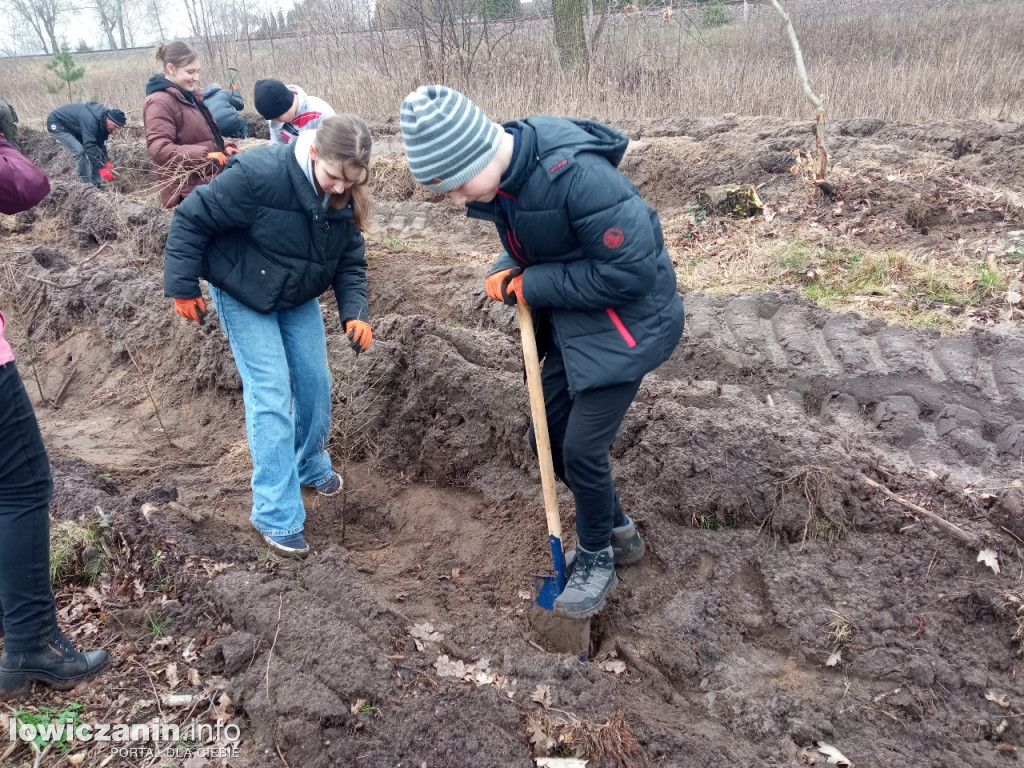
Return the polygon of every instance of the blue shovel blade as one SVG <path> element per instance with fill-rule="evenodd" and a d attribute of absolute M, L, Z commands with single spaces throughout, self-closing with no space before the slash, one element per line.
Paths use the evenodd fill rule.
<path fill-rule="evenodd" d="M 553 610 L 555 600 L 565 588 L 565 560 L 561 542 L 559 538 L 549 534 L 549 544 L 551 549 L 555 572 L 552 576 L 534 574 L 534 584 L 537 595 L 535 604 L 542 609 Z"/>

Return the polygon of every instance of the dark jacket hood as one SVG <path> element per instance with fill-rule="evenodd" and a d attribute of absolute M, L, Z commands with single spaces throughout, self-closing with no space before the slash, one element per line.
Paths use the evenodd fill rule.
<path fill-rule="evenodd" d="M 176 88 L 178 87 L 162 74 L 158 73 L 152 76 L 147 83 L 146 88 L 146 94 L 147 96 L 157 92 L 166 90 L 170 88 Z"/>
<path fill-rule="evenodd" d="M 532 171 L 532 158 L 539 158 L 542 164 L 554 174 L 562 160 L 572 161 L 576 154 L 587 152 L 603 156 L 616 168 L 621 161 L 629 143 L 628 137 L 608 126 L 598 122 L 580 119 L 539 116 L 504 124 L 520 130 L 522 143 L 516 164 L 502 188 L 510 191 L 519 188 Z"/>

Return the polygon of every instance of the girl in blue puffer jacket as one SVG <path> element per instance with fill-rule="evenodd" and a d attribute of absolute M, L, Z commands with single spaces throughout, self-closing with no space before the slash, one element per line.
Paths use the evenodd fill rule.
<path fill-rule="evenodd" d="M 538 330 L 537 347 L 544 359 L 542 379 L 555 473 L 574 493 L 578 549 L 566 555 L 568 581 L 553 610 L 581 618 L 598 612 L 616 581 L 615 566 L 638 562 L 645 550 L 633 522 L 623 511 L 611 477 L 609 449 L 645 374 L 668 359 L 683 333 L 683 305 L 657 213 L 617 168 L 629 141 L 625 136 L 597 122 L 541 116 L 499 125 L 490 121 L 475 103 L 443 85 L 421 86 L 404 100 L 400 119 L 410 171 L 421 185 L 467 207 L 468 215 L 494 222 L 505 250 L 485 282 L 488 297 L 501 301 L 513 294 L 531 306 Z"/>
<path fill-rule="evenodd" d="M 303 536 L 305 514 L 301 485 L 330 497 L 341 490 L 342 479 L 333 469 L 326 448 L 330 426 L 330 384 L 325 331 L 318 296 L 333 287 L 344 329 L 357 352 L 368 348 L 372 340 L 367 303 L 365 245 L 362 232 L 370 224 L 368 184 L 370 172 L 371 137 L 366 122 L 352 114 L 325 119 L 317 131 L 302 134 L 294 144 L 262 147 L 233 157 L 221 174 L 189 195 L 176 209 L 165 250 L 165 295 L 173 298 L 176 313 L 201 325 L 206 311 L 198 280 L 205 277 L 242 379 L 248 442 L 253 462 L 251 522 L 272 550 L 287 556 L 305 557 L 310 550 Z"/>

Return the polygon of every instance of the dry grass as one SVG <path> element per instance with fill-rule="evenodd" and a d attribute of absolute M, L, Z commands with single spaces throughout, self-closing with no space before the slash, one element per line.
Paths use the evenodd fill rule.
<path fill-rule="evenodd" d="M 557 55 L 549 36 L 550 21 L 530 17 L 504 29 L 492 24 L 488 40 L 468 60 L 425 61 L 408 31 L 390 32 L 385 45 L 367 32 L 284 41 L 228 44 L 218 49 L 213 61 L 202 60 L 204 81 L 224 80 L 228 63 L 239 68 L 243 93 L 250 98 L 252 82 L 269 75 L 300 84 L 341 110 L 357 112 L 371 120 L 394 120 L 404 94 L 420 83 L 439 80 L 467 91 L 497 120 L 544 112 L 620 120 L 718 115 L 729 112 L 752 115 L 807 116 L 809 109 L 798 83 L 790 50 L 777 16 L 767 4 L 756 4 L 746 26 L 738 21 L 706 32 L 695 27 L 693 11 L 684 8 L 666 24 L 655 11 L 614 15 L 604 28 L 594 55 L 589 81 L 558 74 Z M 1024 61 L 1024 5 L 1016 0 L 966 2 L 948 7 L 930 0 L 907 0 L 898 4 L 874 0 L 843 4 L 793 0 L 787 3 L 802 44 L 813 86 L 825 99 L 829 118 L 875 116 L 890 120 L 917 121 L 927 118 L 1019 118 L 1024 105 L 1024 89 L 1020 76 Z M 77 99 L 93 99 L 123 108 L 133 122 L 140 122 L 145 82 L 156 69 L 150 50 L 78 55 L 88 74 L 75 86 Z M 45 58 L 0 59 L 0 76 L 26 122 L 38 125 L 61 100 L 43 89 Z M 473 44 L 481 33 L 476 27 L 466 30 Z"/>

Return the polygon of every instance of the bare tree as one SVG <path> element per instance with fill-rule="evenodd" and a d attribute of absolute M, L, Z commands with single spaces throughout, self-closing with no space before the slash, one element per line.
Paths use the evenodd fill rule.
<path fill-rule="evenodd" d="M 163 5 L 162 0 L 146 0 L 145 8 L 147 15 L 156 22 L 159 35 L 161 40 L 167 40 L 162 21 L 161 12 Z"/>
<path fill-rule="evenodd" d="M 55 54 L 60 53 L 60 46 L 57 40 L 56 29 L 59 22 L 73 7 L 59 0 L 8 0 L 8 4 L 13 13 L 27 23 L 35 33 L 44 51 Z"/>
<path fill-rule="evenodd" d="M 101 29 L 106 36 L 109 48 L 116 51 L 118 47 L 113 31 L 117 28 L 118 22 L 118 17 L 117 0 L 96 0 L 96 4 L 91 8 L 95 13 Z"/>
<path fill-rule="evenodd" d="M 811 87 L 804 63 L 801 48 L 796 33 L 789 15 L 780 4 L 778 0 L 769 0 L 782 17 L 794 52 L 797 70 L 805 94 L 816 110 L 816 127 L 815 131 L 816 143 L 819 155 L 819 166 L 815 179 L 819 187 L 826 192 L 832 187 L 826 182 L 827 164 L 828 157 L 824 142 L 825 120 L 824 114 L 825 110 L 823 100 L 815 94 Z"/>

